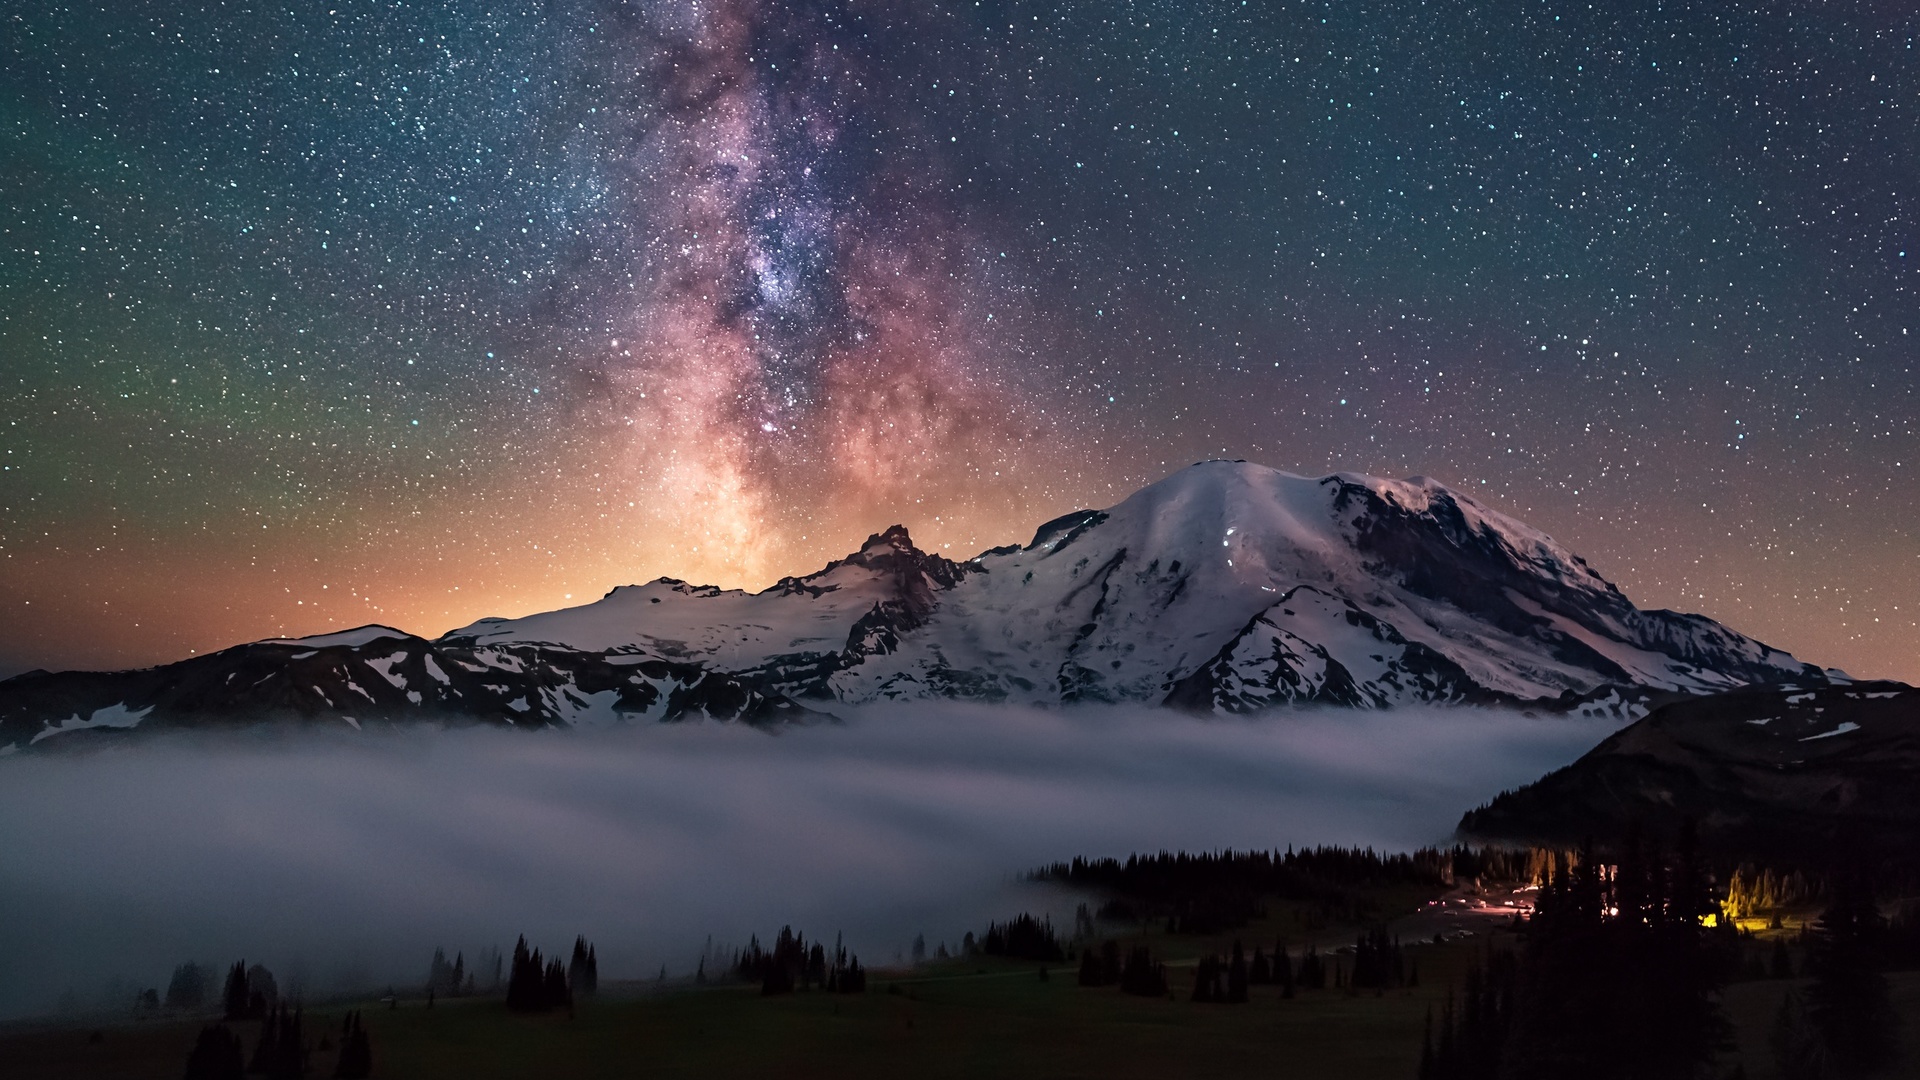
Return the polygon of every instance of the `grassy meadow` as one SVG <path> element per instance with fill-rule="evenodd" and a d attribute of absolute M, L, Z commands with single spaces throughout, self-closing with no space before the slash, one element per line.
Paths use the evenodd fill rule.
<path fill-rule="evenodd" d="M 907 972 L 875 971 L 868 992 L 856 996 L 807 991 L 772 998 L 739 983 L 612 983 L 568 1014 L 511 1015 L 497 997 L 325 1004 L 307 1010 L 310 1076 L 330 1076 L 342 1013 L 358 1007 L 372 1039 L 376 1077 L 409 1080 L 514 1078 L 915 1077 L 1324 1077 L 1333 1080 L 1411 1080 L 1417 1070 L 1425 1027 L 1478 954 L 1516 942 L 1491 919 L 1476 936 L 1407 944 L 1407 958 L 1418 970 L 1418 985 L 1383 991 L 1301 990 L 1287 1000 L 1276 986 L 1254 986 L 1245 1005 L 1196 1004 L 1187 1000 L 1195 957 L 1229 947 L 1234 936 L 1248 944 L 1314 940 L 1324 950 L 1350 938 L 1354 927 L 1316 925 L 1303 908 L 1276 902 L 1268 918 L 1225 937 L 1170 936 L 1156 927 L 1120 938 L 1124 946 L 1144 941 L 1169 962 L 1169 998 L 1129 997 L 1113 987 L 1081 988 L 1072 963 L 1050 967 L 978 957 L 934 961 Z M 82 1026 L 20 1027 L 0 1033 L 0 1073 L 12 1080 L 177 1077 L 204 1018 L 181 1017 Z M 1739 1066 L 1750 1080 L 1775 1076 L 1766 1038 L 1781 997 L 1796 980 L 1756 980 L 1730 984 L 1722 998 L 1735 1032 L 1722 1061 L 1724 1075 Z M 1920 973 L 1892 975 L 1896 1001 L 1913 1043 L 1920 1020 Z M 1380 898 L 1400 913 L 1417 912 L 1432 897 L 1404 891 Z M 1403 914 L 1396 924 L 1405 931 L 1426 930 L 1419 914 Z M 1748 946 L 1761 957 L 1772 949 L 1764 930 Z M 258 1024 L 234 1025 L 251 1048 Z M 1920 1075 L 1909 1053 L 1905 1075 Z"/>

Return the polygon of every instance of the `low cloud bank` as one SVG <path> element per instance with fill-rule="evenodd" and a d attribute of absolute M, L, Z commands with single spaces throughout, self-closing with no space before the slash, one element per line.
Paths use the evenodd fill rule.
<path fill-rule="evenodd" d="M 420 731 L 162 740 L 104 754 L 0 760 L 1 1017 L 47 1010 L 66 992 L 86 1007 L 165 982 L 175 963 L 263 962 L 307 993 L 423 982 L 432 949 L 510 948 L 516 934 L 555 950 L 582 932 L 598 943 L 603 979 L 689 972 L 707 939 L 727 947 L 790 924 L 816 938 L 842 931 L 866 963 L 889 963 L 919 933 L 951 944 L 989 918 L 1068 903 L 1019 879 L 1023 870 L 1076 855 L 1329 844 L 1405 849 L 1445 840 L 1462 811 L 1577 757 L 1613 729 L 1601 722 L 1468 710 L 1291 713 L 1252 719 L 1196 720 L 1163 711 L 1124 708 L 1042 712 L 945 705 L 902 705 L 860 711 L 846 723 L 770 734 L 729 725 L 691 724 L 580 732 Z"/>

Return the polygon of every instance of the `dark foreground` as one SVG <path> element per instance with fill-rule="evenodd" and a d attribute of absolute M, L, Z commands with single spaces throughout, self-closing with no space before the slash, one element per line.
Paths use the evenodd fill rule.
<path fill-rule="evenodd" d="M 1128 997 L 1112 987 L 1081 988 L 1071 965 L 1054 966 L 1042 982 L 1037 965 L 999 961 L 949 961 L 896 977 L 877 972 L 867 993 L 855 996 L 808 992 L 768 998 L 751 986 L 659 988 L 616 984 L 568 1015 L 510 1015 L 497 997 L 443 1002 L 360 1003 L 374 1050 L 374 1076 L 412 1080 L 547 1077 L 1089 1077 L 1289 1077 L 1414 1080 L 1429 1012 L 1437 1014 L 1474 957 L 1513 943 L 1508 933 L 1485 934 L 1407 949 L 1419 972 L 1418 985 L 1384 991 L 1304 990 L 1287 1000 L 1276 986 L 1255 986 L 1246 1005 L 1197 1004 L 1187 1000 L 1192 967 L 1171 966 L 1172 999 Z M 44 1078 L 178 1078 L 204 1018 L 178 1018 L 112 1026 L 13 1031 L 0 1035 L 0 1074 L 12 1080 Z M 1714 1072 L 1760 1080 L 1778 1076 L 1767 1041 L 1782 996 L 1801 980 L 1753 979 L 1728 985 L 1721 998 L 1735 1034 Z M 1890 1076 L 1920 1076 L 1920 972 L 1890 976 L 1908 1050 Z M 308 1012 L 309 1044 L 337 1031 L 346 1003 Z M 333 1048 L 311 1055 L 307 1076 L 333 1075 Z M 1179 962 L 1180 938 L 1149 938 Z M 250 1050 L 259 1025 L 234 1024 Z"/>

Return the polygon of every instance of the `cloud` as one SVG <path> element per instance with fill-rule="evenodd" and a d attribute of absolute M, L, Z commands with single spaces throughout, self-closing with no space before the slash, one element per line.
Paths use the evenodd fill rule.
<path fill-rule="evenodd" d="M 553 950 L 582 932 L 596 941 L 609 979 L 690 969 L 708 937 L 731 946 L 789 923 L 815 937 L 842 932 L 868 962 L 889 962 L 918 933 L 953 943 L 987 919 L 1071 902 L 1019 880 L 1024 869 L 1076 855 L 1337 843 L 1404 849 L 1445 839 L 1462 810 L 1576 757 L 1611 730 L 1597 722 L 1467 710 L 1287 713 L 1255 719 L 1203 720 L 1134 707 L 1047 712 L 926 704 L 876 707 L 838 724 L 769 734 L 732 725 L 690 724 L 573 732 L 427 731 L 170 738 L 94 755 L 18 757 L 0 762 L 0 889 L 9 911 L 0 928 L 0 1016 L 40 1010 L 69 988 L 86 998 L 112 978 L 162 989 L 174 963 L 260 961 L 320 994 L 338 986 L 420 982 L 433 948 L 510 947 L 516 935 Z"/>

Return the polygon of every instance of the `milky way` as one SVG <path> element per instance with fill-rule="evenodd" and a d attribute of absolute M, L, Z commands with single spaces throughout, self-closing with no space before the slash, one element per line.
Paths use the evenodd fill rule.
<path fill-rule="evenodd" d="M 911 47 L 923 25 L 904 7 L 876 36 L 864 19 L 736 2 L 654 7 L 619 28 L 642 73 L 632 107 L 631 214 L 650 233 L 637 251 L 636 293 L 608 298 L 607 369 L 615 407 L 635 420 L 625 470 L 648 499 L 692 511 L 666 518 L 689 562 L 729 579 L 765 580 L 793 550 L 786 537 L 827 516 L 869 520 L 930 486 L 956 505 L 979 466 L 1018 444 L 1020 405 L 992 335 L 972 328 L 976 273 L 987 244 L 941 186 L 947 163 L 893 106 L 891 79 L 866 61 L 869 54 Z"/>
<path fill-rule="evenodd" d="M 1004 0 L 551 0 L 536 4 L 373 3 L 196 8 L 126 0 L 10 14 L 0 51 L 0 669 L 159 662 L 245 640 L 381 621 L 422 632 L 575 603 L 660 575 L 745 587 L 812 570 L 894 522 L 953 558 L 1029 537 L 1040 520 L 1105 504 L 1200 458 L 1245 458 L 1296 472 L 1434 476 L 1551 533 L 1643 605 L 1698 611 L 1822 665 L 1920 680 L 1920 312 L 1913 147 L 1920 146 L 1919 34 L 1911 5 L 1507 0 L 1135 0 L 1069 5 Z"/>

